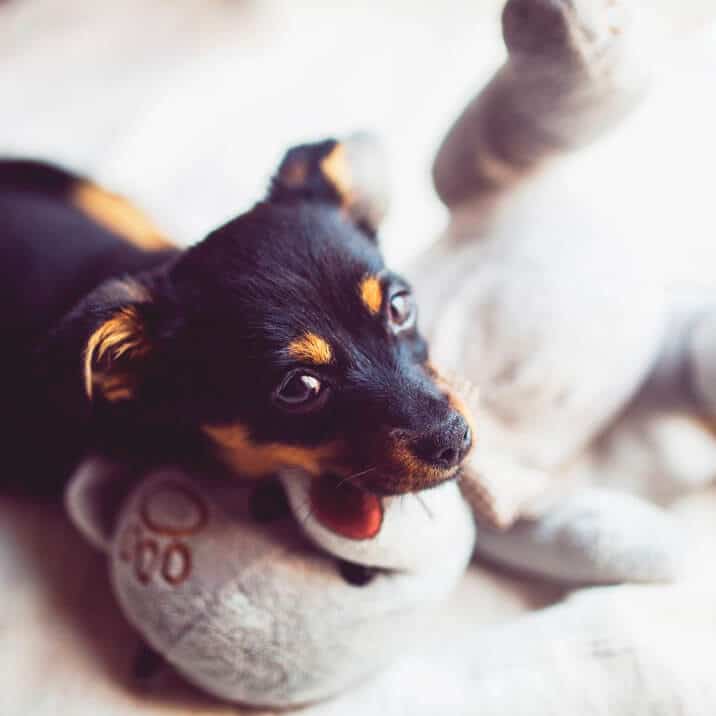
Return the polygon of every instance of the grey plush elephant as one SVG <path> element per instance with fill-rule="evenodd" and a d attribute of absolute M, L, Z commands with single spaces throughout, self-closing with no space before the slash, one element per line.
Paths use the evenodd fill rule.
<path fill-rule="evenodd" d="M 482 484 L 483 512 L 495 525 L 508 526 L 536 496 L 577 489 L 580 482 L 619 482 L 664 504 L 683 493 L 708 483 L 716 473 L 712 427 L 715 407 L 716 291 L 707 266 L 713 254 L 708 228 L 713 225 L 706 186 L 696 180 L 682 188 L 680 179 L 697 173 L 716 151 L 708 136 L 708 104 L 691 127 L 695 138 L 677 141 L 663 129 L 664 106 L 686 99 L 659 77 L 656 51 L 639 16 L 619 2 L 535 0 L 512 0 L 503 11 L 503 29 L 509 53 L 507 62 L 461 115 L 442 144 L 434 164 L 435 187 L 450 211 L 450 223 L 442 239 L 420 258 L 412 273 L 423 302 L 422 322 L 432 342 L 433 356 L 444 371 L 457 376 L 479 394 L 483 453 L 477 452 L 474 475 Z M 504 482 L 505 455 L 524 479 Z M 654 164 L 656 145 L 663 154 L 664 177 Z M 510 557 L 515 566 L 535 566 L 529 549 L 523 563 Z"/>
<path fill-rule="evenodd" d="M 266 706 L 291 706 L 336 697 L 312 708 L 315 714 L 373 713 L 525 715 L 713 713 L 716 705 L 711 668 L 716 588 L 706 575 L 689 573 L 681 528 L 666 511 L 640 498 L 593 484 L 612 480 L 614 464 L 635 472 L 625 482 L 666 504 L 672 496 L 710 479 L 716 459 L 706 428 L 716 399 L 716 325 L 707 293 L 675 299 L 666 242 L 679 243 L 674 216 L 685 204 L 647 174 L 659 172 L 656 160 L 629 160 L 629 150 L 648 120 L 648 56 L 624 7 L 614 0 L 509 0 L 502 19 L 510 58 L 454 125 L 435 159 L 435 184 L 452 217 L 445 236 L 421 258 L 412 271 L 435 361 L 477 407 L 478 446 L 457 490 L 454 484 L 412 499 L 383 502 L 384 521 L 376 537 L 358 543 L 335 535 L 309 508 L 310 485 L 300 476 L 283 476 L 294 520 L 257 526 L 248 516 L 245 494 L 211 486 L 201 487 L 171 470 L 146 476 L 113 514 L 104 509 L 118 482 L 111 465 L 91 460 L 81 468 L 68 490 L 68 511 L 89 540 L 109 551 L 114 591 L 132 625 L 188 679 L 223 699 Z M 479 558 L 573 587 L 628 582 L 659 584 L 581 590 L 560 604 L 502 625 L 476 630 L 469 610 L 491 610 L 477 599 L 454 619 L 469 626 L 438 646 L 422 636 L 475 550 Z M 674 441 L 676 446 L 697 445 L 702 458 L 693 472 L 663 452 Z M 468 577 L 476 593 L 490 587 L 473 568 Z M 676 411 L 689 416 L 688 426 L 666 420 Z M 665 586 L 684 571 L 685 582 Z M 642 490 L 647 472 L 655 481 Z M 653 250 L 647 268 L 644 247 Z"/>

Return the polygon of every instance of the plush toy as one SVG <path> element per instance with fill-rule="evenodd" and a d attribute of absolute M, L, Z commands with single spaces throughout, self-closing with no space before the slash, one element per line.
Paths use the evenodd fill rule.
<path fill-rule="evenodd" d="M 473 515 L 454 482 L 417 495 L 377 499 L 349 486 L 288 473 L 282 478 L 288 505 L 277 486 L 209 482 L 170 467 L 144 477 L 125 495 L 129 478 L 105 460 L 89 459 L 77 472 L 67 492 L 67 509 L 85 537 L 107 552 L 112 586 L 125 616 L 149 645 L 188 680 L 221 699 L 257 706 L 293 706 L 330 697 L 382 670 L 395 659 L 414 648 L 431 619 L 431 610 L 444 601 L 462 576 L 474 550 L 475 534 Z M 680 561 L 681 545 L 673 525 L 661 512 L 628 498 L 596 493 L 564 499 L 547 519 L 525 524 L 502 540 L 497 533 L 481 535 L 506 565 L 527 547 L 535 570 L 576 582 L 612 582 L 628 578 L 649 581 L 672 578 Z"/>
<path fill-rule="evenodd" d="M 68 493 L 68 508 L 87 538 L 108 552 L 112 585 L 125 615 L 149 644 L 190 681 L 222 699 L 254 705 L 289 706 L 325 698 L 378 671 L 410 645 L 434 606 L 448 595 L 462 575 L 472 553 L 475 532 L 472 517 L 455 484 L 447 484 L 424 495 L 377 500 L 362 512 L 356 489 L 327 482 L 321 489 L 299 474 L 284 477 L 292 510 L 281 510 L 280 491 L 272 496 L 265 488 L 205 482 L 169 468 L 145 477 L 126 497 L 117 515 L 104 508 L 117 498 L 116 488 L 126 482 L 105 461 L 89 460 L 78 472 Z M 357 533 L 367 527 L 365 539 L 344 538 L 335 529 Z M 331 528 L 322 525 L 312 512 L 319 509 Z M 343 496 L 343 507 L 333 493 Z"/>
<path fill-rule="evenodd" d="M 480 444 L 506 457 L 527 477 L 504 484 L 505 461 L 474 468 L 488 505 L 482 510 L 495 525 L 508 526 L 529 509 L 528 504 L 541 491 L 575 486 L 578 479 L 616 482 L 664 503 L 711 480 L 716 472 L 716 446 L 710 433 L 716 411 L 716 318 L 712 271 L 712 216 L 709 183 L 698 179 L 714 119 L 707 100 L 677 131 L 668 120 L 702 99 L 701 86 L 684 71 L 669 82 L 667 71 L 657 72 L 660 57 L 675 58 L 665 37 L 655 47 L 646 10 L 630 13 L 629 3 L 594 0 L 509 0 L 502 16 L 508 59 L 457 120 L 438 151 L 433 170 L 436 189 L 451 214 L 446 234 L 416 262 L 411 277 L 421 301 L 421 325 L 430 339 L 433 358 L 444 372 L 468 381 L 481 394 Z"/>

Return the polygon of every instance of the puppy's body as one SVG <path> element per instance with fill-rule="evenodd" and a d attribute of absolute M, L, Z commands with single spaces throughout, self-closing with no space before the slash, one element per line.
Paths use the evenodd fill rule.
<path fill-rule="evenodd" d="M 0 214 L 3 288 L 0 321 L 7 342 L 0 364 L 11 425 L 7 438 L 11 466 L 2 481 L 38 492 L 58 486 L 83 453 L 94 450 L 141 470 L 162 461 L 194 467 L 199 474 L 218 472 L 258 479 L 292 467 L 314 475 L 331 473 L 382 494 L 418 490 L 454 477 L 473 440 L 468 424 L 428 362 L 427 346 L 416 328 L 414 307 L 408 285 L 385 267 L 375 239 L 381 204 L 361 180 L 366 164 L 351 162 L 351 148 L 331 140 L 289 151 L 265 200 L 184 252 L 170 247 L 135 209 L 86 182 L 46 165 L 10 162 L 0 165 Z"/>
<path fill-rule="evenodd" d="M 58 373 L 45 364 L 48 336 L 62 317 L 95 288 L 110 278 L 151 270 L 168 260 L 176 251 L 141 248 L 141 238 L 100 224 L 80 204 L 81 191 L 89 192 L 91 185 L 74 175 L 46 164 L 12 160 L 0 162 L 0 323 L 4 338 L 0 361 L 0 380 L 6 408 L 2 442 L 5 467 L 0 484 L 24 487 L 34 491 L 54 491 L 85 449 L 90 449 L 89 406 L 83 392 L 76 389 L 78 375 Z"/>

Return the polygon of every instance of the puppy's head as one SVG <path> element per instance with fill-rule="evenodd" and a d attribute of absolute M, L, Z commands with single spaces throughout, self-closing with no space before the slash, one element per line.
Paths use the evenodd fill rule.
<path fill-rule="evenodd" d="M 280 166 L 266 200 L 214 232 L 156 275 L 114 287 L 112 305 L 88 337 L 83 374 L 87 393 L 107 409 L 127 410 L 130 405 L 138 414 L 155 416 L 155 424 L 179 422 L 195 431 L 205 445 L 238 475 L 261 477 L 288 468 L 299 468 L 315 475 L 328 472 L 378 493 L 402 493 L 428 487 L 454 477 L 472 442 L 467 416 L 429 365 L 427 347 L 418 330 L 415 301 L 408 283 L 385 266 L 376 242 L 377 227 L 385 208 L 373 168 L 374 148 L 363 139 L 341 143 L 330 141 L 291 149 Z"/>

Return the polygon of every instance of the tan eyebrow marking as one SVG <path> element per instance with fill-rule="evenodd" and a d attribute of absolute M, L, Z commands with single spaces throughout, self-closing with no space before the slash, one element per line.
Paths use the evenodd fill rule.
<path fill-rule="evenodd" d="M 350 204 L 353 184 L 345 147 L 343 144 L 339 143 L 320 161 L 320 169 L 323 174 L 336 190 L 344 205 Z"/>
<path fill-rule="evenodd" d="M 301 336 L 292 341 L 288 348 L 289 354 L 294 358 L 298 360 L 304 360 L 317 365 L 324 365 L 331 362 L 333 355 L 331 347 L 325 339 L 312 332 L 306 332 Z"/>
<path fill-rule="evenodd" d="M 383 291 L 379 280 L 376 276 L 368 275 L 363 278 L 359 287 L 360 296 L 363 303 L 369 312 L 373 315 L 378 314 L 382 305 L 383 299 Z"/>

